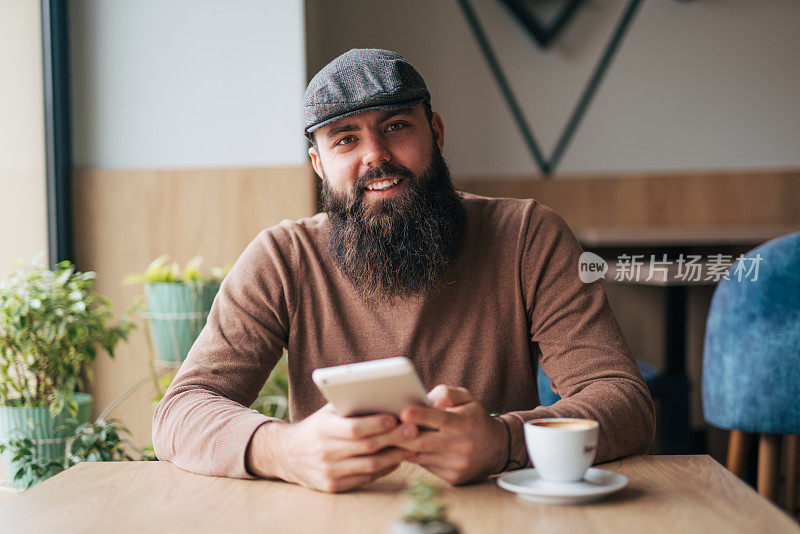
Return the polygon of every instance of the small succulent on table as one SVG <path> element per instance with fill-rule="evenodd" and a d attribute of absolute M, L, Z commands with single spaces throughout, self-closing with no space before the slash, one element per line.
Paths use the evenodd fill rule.
<path fill-rule="evenodd" d="M 391 528 L 390 534 L 458 534 L 458 528 L 453 524 L 445 520 L 445 506 L 440 503 L 437 497 L 439 493 L 435 486 L 420 480 L 416 480 L 409 483 L 408 487 L 403 493 L 406 498 L 403 519 L 394 523 Z"/>

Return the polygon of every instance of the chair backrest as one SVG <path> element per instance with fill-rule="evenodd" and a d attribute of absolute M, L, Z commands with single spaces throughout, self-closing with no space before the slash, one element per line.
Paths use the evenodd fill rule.
<path fill-rule="evenodd" d="M 769 241 L 744 255 L 744 259 L 735 261 L 728 272 L 729 279 L 720 281 L 713 296 L 706 326 L 703 360 L 702 389 L 703 412 L 707 422 L 717 427 L 757 433 L 800 433 L 800 231 Z"/>
<path fill-rule="evenodd" d="M 550 406 L 562 398 L 552 390 L 550 378 L 539 365 L 537 377 L 537 386 L 541 406 Z M 644 360 L 636 359 L 637 365 L 652 396 L 656 397 L 660 389 L 658 386 L 660 378 L 660 374 L 657 368 Z"/>
<path fill-rule="evenodd" d="M 537 386 L 541 406 L 549 406 L 560 400 L 560 397 L 552 391 L 549 377 L 546 374 L 541 367 L 538 367 L 537 380 Z"/>

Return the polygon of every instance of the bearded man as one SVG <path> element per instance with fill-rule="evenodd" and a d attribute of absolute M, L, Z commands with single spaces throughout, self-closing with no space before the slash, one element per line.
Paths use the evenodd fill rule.
<path fill-rule="evenodd" d="M 153 445 L 158 458 L 198 473 L 241 478 L 273 478 L 332 493 L 362 486 L 394 470 L 403 461 L 415 462 L 453 485 L 482 480 L 503 471 L 532 466 L 524 445 L 523 421 L 545 417 L 594 418 L 601 424 L 596 463 L 649 451 L 655 433 L 653 401 L 611 311 L 601 282 L 581 283 L 578 262 L 582 250 L 566 223 L 551 209 L 534 200 L 492 199 L 455 191 L 444 156 L 444 125 L 440 115 L 432 111 L 430 94 L 419 72 L 397 53 L 377 49 L 354 49 L 333 60 L 312 79 L 303 98 L 305 129 L 312 165 L 322 180 L 323 213 L 265 229 L 250 243 L 221 285 L 205 327 L 153 415 Z M 433 406 L 408 406 L 397 418 L 387 413 L 345 418 L 334 411 L 310 379 L 315 368 L 402 355 L 412 360 Z M 288 353 L 290 422 L 268 417 L 249 408 L 285 349 Z M 535 380 L 540 364 L 561 400 L 550 406 L 540 406 Z"/>

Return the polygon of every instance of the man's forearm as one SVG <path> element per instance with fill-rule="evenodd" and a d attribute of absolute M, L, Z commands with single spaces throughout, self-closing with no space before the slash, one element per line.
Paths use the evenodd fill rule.
<path fill-rule="evenodd" d="M 265 478 L 277 478 L 284 479 L 282 460 L 285 456 L 282 452 L 283 443 L 282 436 L 288 423 L 274 421 L 266 422 L 257 428 L 253 434 L 247 447 L 245 457 L 247 471 L 254 476 Z"/>

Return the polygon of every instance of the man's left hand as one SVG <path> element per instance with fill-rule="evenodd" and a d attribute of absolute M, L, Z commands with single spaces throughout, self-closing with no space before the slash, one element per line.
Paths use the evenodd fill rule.
<path fill-rule="evenodd" d="M 400 413 L 401 423 L 423 425 L 433 430 L 421 431 L 418 437 L 402 444 L 402 448 L 415 451 L 417 455 L 406 460 L 418 464 L 452 484 L 460 484 L 484 479 L 502 468 L 506 460 L 507 448 L 507 434 L 503 423 L 489 414 L 466 388 L 441 385 L 437 385 L 427 395 L 433 407 L 409 406 Z"/>

